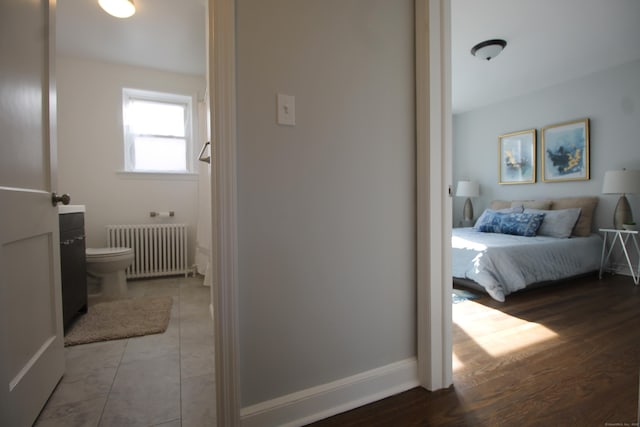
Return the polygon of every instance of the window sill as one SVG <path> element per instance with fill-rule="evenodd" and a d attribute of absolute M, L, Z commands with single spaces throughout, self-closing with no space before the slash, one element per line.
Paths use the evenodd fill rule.
<path fill-rule="evenodd" d="M 198 173 L 186 172 L 145 172 L 123 171 L 121 170 L 116 172 L 117 175 L 125 179 L 155 180 L 173 180 L 192 181 L 196 181 L 198 177 Z"/>

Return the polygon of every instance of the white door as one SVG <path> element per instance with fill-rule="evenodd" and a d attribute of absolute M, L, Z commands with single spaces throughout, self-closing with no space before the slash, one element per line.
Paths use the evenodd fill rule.
<path fill-rule="evenodd" d="M 56 0 L 25 1 L 21 0 L 1 0 L 0 5 L 0 368 L 0 426 L 31 426 L 64 372 L 64 362 L 59 261 L 59 242 L 57 209 L 52 204 L 52 192 L 56 184 L 55 173 L 55 87 L 49 59 L 54 51 L 52 33 Z"/>

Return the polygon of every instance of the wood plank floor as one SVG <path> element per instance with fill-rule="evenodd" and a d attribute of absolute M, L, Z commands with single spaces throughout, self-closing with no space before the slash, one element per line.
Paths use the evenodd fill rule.
<path fill-rule="evenodd" d="M 316 427 L 333 426 L 630 426 L 637 426 L 640 359 L 640 286 L 634 286 L 630 276 L 607 276 L 602 280 L 591 276 L 563 283 L 559 286 L 535 289 L 508 296 L 505 303 L 498 303 L 487 296 L 453 305 L 454 385 L 446 390 L 431 392 L 421 389 L 414 389 L 369 405 L 311 424 Z"/>

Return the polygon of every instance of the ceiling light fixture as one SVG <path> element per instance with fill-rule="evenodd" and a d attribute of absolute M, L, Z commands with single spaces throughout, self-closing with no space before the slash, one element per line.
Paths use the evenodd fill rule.
<path fill-rule="evenodd" d="M 489 61 L 500 53 L 508 43 L 504 40 L 500 39 L 490 39 L 477 44 L 471 49 L 471 54 L 481 59 Z"/>
<path fill-rule="evenodd" d="M 127 18 L 133 15 L 136 11 L 135 6 L 132 0 L 98 0 L 99 5 L 108 13 L 114 17 L 123 18 Z"/>

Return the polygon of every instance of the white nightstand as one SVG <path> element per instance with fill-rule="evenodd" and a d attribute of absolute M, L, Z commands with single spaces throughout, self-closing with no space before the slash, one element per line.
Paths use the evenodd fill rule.
<path fill-rule="evenodd" d="M 599 277 L 602 278 L 603 269 L 610 257 L 616 242 L 618 242 L 624 254 L 630 270 L 635 285 L 638 285 L 640 281 L 640 248 L 638 242 L 639 231 L 611 229 L 600 229 L 599 231 L 604 234 Z M 634 247 L 638 256 L 638 267 L 634 270 L 629 254 L 628 246 L 631 244 Z M 611 236 L 611 243 L 608 252 L 606 249 L 609 236 Z"/>

